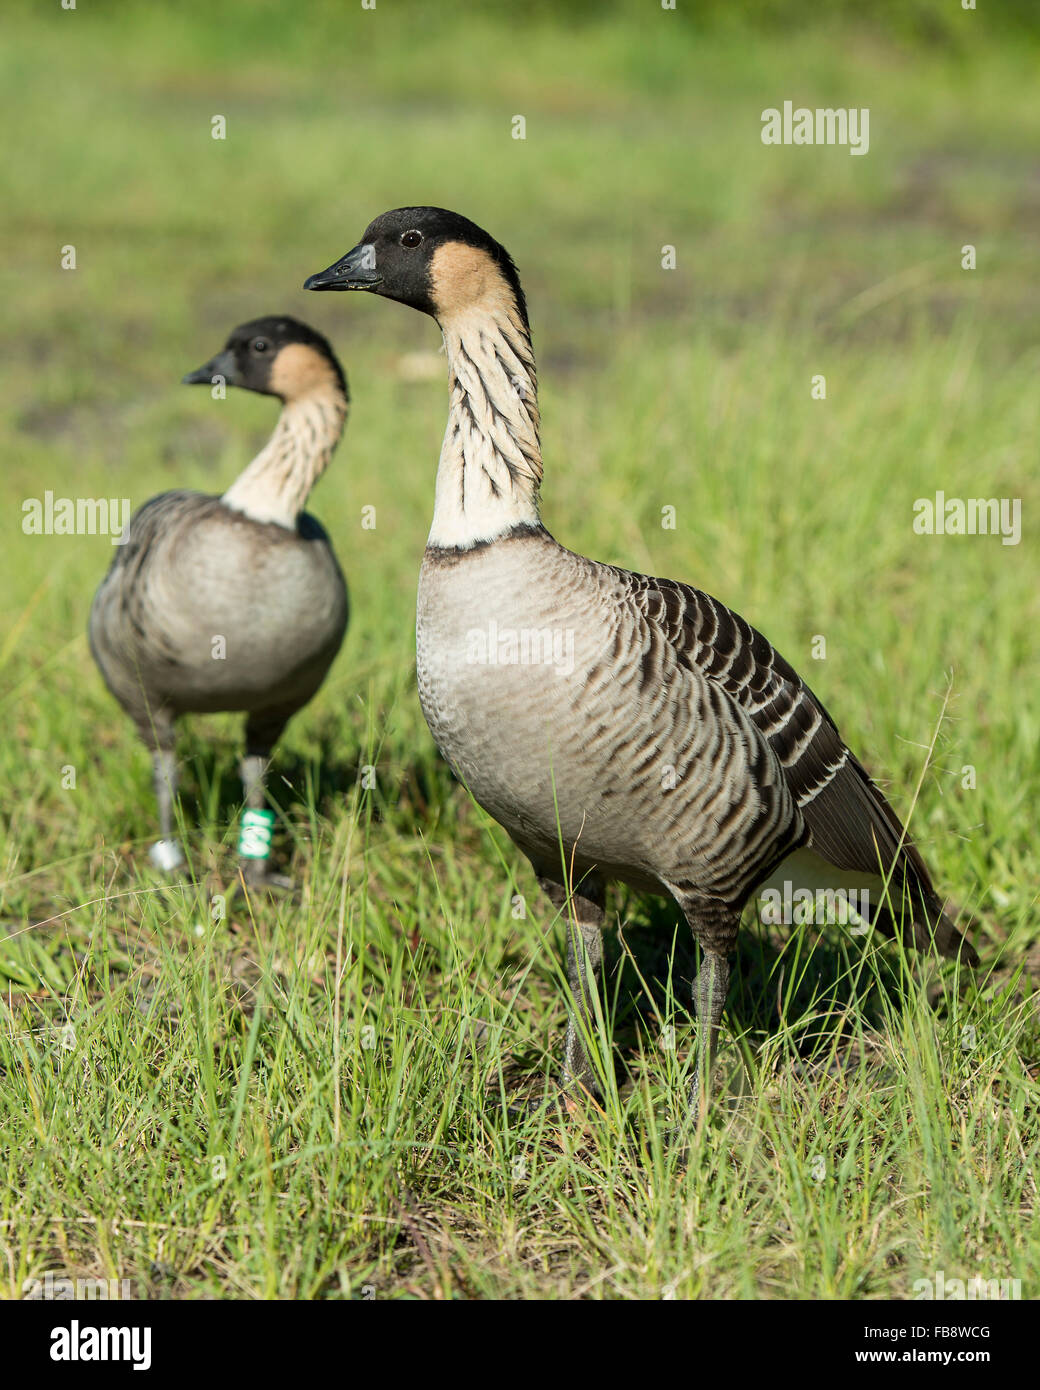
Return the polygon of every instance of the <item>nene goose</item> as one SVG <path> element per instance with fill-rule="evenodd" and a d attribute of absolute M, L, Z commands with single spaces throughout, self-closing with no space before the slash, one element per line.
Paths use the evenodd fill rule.
<path fill-rule="evenodd" d="M 285 886 L 267 867 L 274 814 L 264 806 L 264 778 L 270 754 L 288 719 L 316 694 L 341 644 L 348 620 L 347 588 L 329 540 L 321 525 L 303 510 L 312 487 L 324 471 L 342 433 L 349 405 L 344 374 L 327 340 L 295 319 L 274 315 L 240 325 L 217 356 L 183 379 L 186 384 L 224 383 L 279 398 L 284 404 L 272 438 L 222 496 L 177 490 L 154 497 L 134 513 L 115 558 L 94 599 L 88 627 L 92 652 L 108 687 L 131 718 L 152 754 L 161 835 L 149 857 L 167 872 L 184 862 L 171 820 L 176 793 L 175 720 L 188 712 L 241 711 L 247 714 L 245 749 L 240 765 L 246 804 L 238 849 L 247 883 Z"/>
<path fill-rule="evenodd" d="M 525 299 L 513 261 L 503 247 L 469 220 L 443 209 L 420 207 L 387 212 L 371 223 L 358 246 L 305 283 L 310 290 L 368 290 L 431 314 L 443 331 L 451 402 L 437 476 L 434 515 L 420 574 L 417 613 L 417 674 L 422 706 L 436 744 L 460 779 L 524 851 L 558 911 L 568 909 L 568 973 L 580 1017 L 571 1014 L 565 1045 L 563 1087 L 597 1090 L 583 1040 L 589 1031 L 590 970 L 600 967 L 605 882 L 614 879 L 675 898 L 702 950 L 695 992 L 699 1059 L 689 1100 L 704 1099 L 742 907 L 772 875 L 834 888 L 855 882 L 873 888 L 873 926 L 975 964 L 977 955 L 945 916 L 923 861 L 888 803 L 842 740 L 823 705 L 765 637 L 711 596 L 675 581 L 651 578 L 590 560 L 559 545 L 539 521 L 539 490 L 542 474 L 535 369 Z M 887 909 L 881 870 L 890 876 Z"/>

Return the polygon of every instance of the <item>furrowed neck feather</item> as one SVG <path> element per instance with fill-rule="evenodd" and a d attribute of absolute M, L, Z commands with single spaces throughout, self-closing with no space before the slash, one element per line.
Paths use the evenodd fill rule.
<path fill-rule="evenodd" d="M 346 398 L 337 386 L 328 385 L 285 403 L 275 429 L 269 441 L 224 494 L 222 502 L 256 521 L 278 524 L 289 529 L 296 529 L 298 516 L 304 509 L 311 490 L 326 468 L 343 431 L 348 407 Z"/>
<path fill-rule="evenodd" d="M 449 548 L 466 548 L 497 538 L 523 525 L 539 525 L 539 490 L 542 473 L 536 367 L 526 324 L 514 301 L 497 295 L 491 303 L 478 302 L 441 320 L 449 373 L 449 415 L 438 468 L 434 514 L 428 545 Z"/>

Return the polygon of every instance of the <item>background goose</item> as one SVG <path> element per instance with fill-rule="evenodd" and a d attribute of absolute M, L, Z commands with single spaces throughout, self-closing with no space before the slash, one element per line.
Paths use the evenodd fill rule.
<path fill-rule="evenodd" d="M 89 622 L 90 647 L 109 689 L 133 720 L 153 756 L 161 836 L 150 856 L 163 869 L 174 869 L 184 858 L 173 836 L 172 813 L 176 792 L 175 719 L 188 712 L 246 711 L 245 752 L 240 764 L 247 808 L 239 848 L 249 882 L 268 880 L 267 860 L 273 816 L 264 806 L 264 775 L 271 751 L 287 722 L 317 691 L 342 643 L 349 607 L 344 579 L 324 529 L 302 509 L 340 439 L 349 407 L 344 374 L 327 340 L 293 318 L 272 315 L 239 326 L 216 357 L 183 380 L 188 384 L 225 383 L 280 398 L 283 408 L 272 438 L 222 496 L 172 490 L 148 501 L 132 516 L 127 534 L 95 596 Z"/>
<path fill-rule="evenodd" d="M 776 872 L 799 885 L 872 889 L 873 924 L 891 934 L 899 921 L 907 939 L 976 964 L 976 955 L 944 914 L 924 864 L 889 804 L 842 740 L 825 708 L 767 639 L 712 597 L 680 583 L 637 575 L 569 552 L 551 537 L 538 519 L 541 466 L 536 378 L 525 300 L 514 264 L 505 249 L 470 221 L 440 208 L 405 208 L 379 216 L 349 254 L 305 283 L 312 290 L 369 290 L 431 314 L 443 329 L 451 404 L 436 482 L 435 510 L 418 586 L 417 676 L 422 706 L 435 741 L 457 774 L 525 852 L 557 908 L 566 903 L 568 869 L 573 863 L 569 971 L 575 1000 L 589 998 L 585 965 L 599 967 L 605 882 L 614 879 L 675 897 L 701 947 L 704 959 L 695 990 L 704 1077 L 721 1018 L 741 912 L 749 897 Z M 595 1079 L 574 1017 L 565 1040 L 564 1084 L 595 1090 Z M 884 906 L 879 864 L 890 874 L 894 915 Z"/>

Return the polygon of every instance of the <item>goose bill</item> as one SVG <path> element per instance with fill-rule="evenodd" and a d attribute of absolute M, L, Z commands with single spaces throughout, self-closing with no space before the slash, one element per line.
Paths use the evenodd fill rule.
<path fill-rule="evenodd" d="M 305 281 L 304 288 L 308 290 L 370 290 L 382 283 L 382 278 L 375 269 L 375 246 L 363 243 L 355 247 L 338 261 L 323 271 L 312 275 Z"/>

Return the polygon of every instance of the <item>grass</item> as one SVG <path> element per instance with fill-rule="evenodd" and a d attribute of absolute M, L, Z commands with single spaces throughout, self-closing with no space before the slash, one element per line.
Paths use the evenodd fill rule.
<path fill-rule="evenodd" d="M 1037 479 L 1036 103 L 1030 100 L 1031 38 L 922 48 L 883 29 L 674 27 L 620 13 L 566 25 L 536 8 L 516 30 L 490 10 L 456 21 L 394 6 L 354 15 L 316 4 L 306 26 L 254 5 L 15 13 L 1 79 L 21 132 L 4 161 L 4 547 L 0 557 L 0 786 L 0 1161 L 0 1290 L 11 1298 L 43 1270 L 127 1279 L 135 1296 L 909 1298 L 920 1278 L 1019 1278 L 1026 1298 L 1040 1288 L 1036 852 L 1038 724 L 1027 674 L 1035 651 Z M 460 208 L 507 241 L 527 286 L 543 383 L 546 523 L 564 543 L 614 563 L 694 581 L 747 615 L 801 669 L 905 815 L 941 885 L 971 916 L 984 967 L 975 984 L 840 929 L 777 931 L 748 916 L 726 1014 L 719 1098 L 683 1165 L 662 1138 L 690 1077 L 692 952 L 670 903 L 621 894 L 612 903 L 597 1049 L 607 1100 L 584 1116 L 509 1117 L 504 1100 L 552 1072 L 564 1025 L 563 932 L 504 833 L 470 802 L 435 753 L 414 694 L 414 594 L 446 405 L 443 380 L 419 370 L 438 345 L 433 325 L 365 297 L 304 296 L 302 279 L 346 250 L 384 207 L 427 201 Z M 335 539 L 353 594 L 352 630 L 324 689 L 288 729 L 272 780 L 281 856 L 301 887 L 298 901 L 233 897 L 238 719 L 196 719 L 183 728 L 183 830 L 194 876 L 160 882 L 146 864 L 155 829 L 148 759 L 94 672 L 84 634 L 91 595 L 112 554 L 106 537 L 23 535 L 22 501 L 43 494 L 145 498 L 168 486 L 225 487 L 272 426 L 273 403 L 232 392 L 223 404 L 176 386 L 241 320 L 283 309 L 328 332 L 347 366 L 355 402 L 345 441 L 311 504 Z M 785 99 L 871 107 L 871 154 L 763 148 L 758 113 Z M 1023 541 L 914 535 L 913 501 L 935 493 L 1022 498 Z M 228 140 L 210 140 L 212 114 L 228 116 Z M 528 140 L 509 139 L 513 114 L 527 114 Z M 78 270 L 57 269 L 71 243 Z"/>

